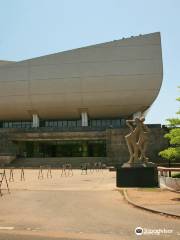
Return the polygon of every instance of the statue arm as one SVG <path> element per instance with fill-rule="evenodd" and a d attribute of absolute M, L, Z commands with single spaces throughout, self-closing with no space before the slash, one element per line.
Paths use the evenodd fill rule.
<path fill-rule="evenodd" d="M 130 129 L 131 130 L 133 131 L 134 130 L 132 124 L 133 122 L 134 124 L 134 120 L 126 120 L 126 124 Z"/>

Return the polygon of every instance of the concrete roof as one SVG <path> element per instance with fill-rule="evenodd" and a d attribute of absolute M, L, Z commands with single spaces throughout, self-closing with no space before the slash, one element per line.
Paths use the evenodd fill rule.
<path fill-rule="evenodd" d="M 43 119 L 55 119 L 60 118 L 64 119 L 71 118 L 79 118 L 82 110 L 86 110 L 90 118 L 127 117 L 138 111 L 144 111 L 150 106 L 157 96 L 161 87 L 163 71 L 162 66 L 162 59 L 160 33 L 153 33 L 151 34 L 143 35 L 90 46 L 53 54 L 31 59 L 4 65 L 0 66 L 0 119 L 5 120 L 30 119 L 33 113 L 37 113 Z"/>

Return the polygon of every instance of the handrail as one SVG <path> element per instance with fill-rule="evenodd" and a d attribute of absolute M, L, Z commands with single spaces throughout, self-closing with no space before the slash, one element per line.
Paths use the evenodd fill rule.
<path fill-rule="evenodd" d="M 169 177 L 171 177 L 171 172 L 180 172 L 180 168 L 176 168 L 166 167 L 157 167 L 157 169 L 160 173 L 160 176 L 165 176 L 166 178 L 169 174 Z"/>
<path fill-rule="evenodd" d="M 176 168 L 164 167 L 157 167 L 158 171 L 174 171 L 179 172 L 180 170 L 180 168 Z"/>

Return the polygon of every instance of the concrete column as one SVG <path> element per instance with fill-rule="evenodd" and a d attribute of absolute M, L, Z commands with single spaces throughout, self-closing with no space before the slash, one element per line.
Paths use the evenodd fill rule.
<path fill-rule="evenodd" d="M 39 126 L 39 118 L 37 114 L 33 114 L 33 120 L 32 127 L 34 128 L 38 128 Z"/>
<path fill-rule="evenodd" d="M 81 115 L 81 126 L 84 126 L 85 123 L 84 118 L 84 112 L 82 112 Z"/>
<path fill-rule="evenodd" d="M 81 113 L 82 127 L 84 127 L 88 126 L 88 117 L 87 112 L 83 112 Z"/>

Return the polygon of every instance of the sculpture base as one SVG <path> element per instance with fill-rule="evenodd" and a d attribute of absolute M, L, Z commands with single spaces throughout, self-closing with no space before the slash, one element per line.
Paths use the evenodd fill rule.
<path fill-rule="evenodd" d="M 117 167 L 116 172 L 116 186 L 119 187 L 157 187 L 158 185 L 158 173 L 156 165 L 152 163 L 140 163 L 132 164 L 126 163 L 121 166 L 122 167 Z"/>

